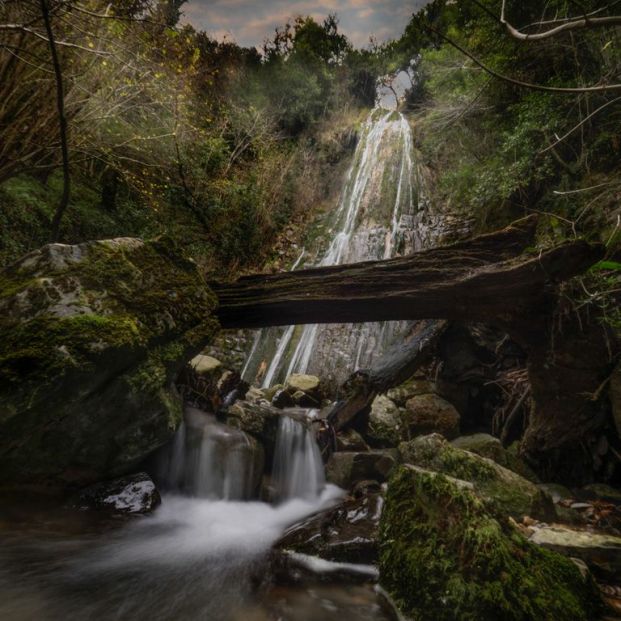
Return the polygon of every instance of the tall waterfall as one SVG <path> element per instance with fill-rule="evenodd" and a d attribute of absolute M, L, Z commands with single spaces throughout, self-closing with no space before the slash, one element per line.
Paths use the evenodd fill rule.
<path fill-rule="evenodd" d="M 413 137 L 409 121 L 388 102 L 385 93 L 379 92 L 377 105 L 370 113 L 364 125 L 332 222 L 333 237 L 315 265 L 326 266 L 388 258 L 409 253 L 426 246 L 428 230 L 424 225 L 426 205 L 420 168 L 414 158 Z M 313 373 L 339 381 L 356 369 L 370 364 L 396 336 L 404 324 L 394 323 L 348 325 L 339 324 L 292 326 L 282 329 L 267 329 L 258 334 L 244 368 L 244 379 L 268 387 L 294 373 Z"/>

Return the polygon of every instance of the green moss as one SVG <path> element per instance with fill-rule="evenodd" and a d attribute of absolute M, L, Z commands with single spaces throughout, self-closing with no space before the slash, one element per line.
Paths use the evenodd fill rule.
<path fill-rule="evenodd" d="M 3 331 L 3 338 L 0 343 L 0 377 L 9 381 L 19 381 L 26 375 L 37 373 L 40 381 L 71 368 L 89 368 L 94 357 L 104 348 L 133 348 L 144 344 L 135 320 L 129 316 L 105 316 L 88 314 L 65 317 L 58 317 L 47 314 L 42 314 Z"/>
<path fill-rule="evenodd" d="M 405 613 L 420 621 L 498 621 L 586 621 L 596 618 L 600 603 L 595 587 L 583 578 L 574 563 L 557 554 L 532 545 L 513 529 L 507 521 L 490 512 L 489 506 L 461 484 L 442 475 L 402 465 L 390 480 L 380 528 L 380 562 L 381 582 Z"/>
<path fill-rule="evenodd" d="M 473 483 L 477 491 L 485 496 L 504 511 L 517 519 L 527 515 L 543 519 L 554 519 L 555 512 L 552 500 L 534 484 L 526 479 L 486 458 L 453 446 L 439 435 L 433 434 L 400 444 L 399 450 L 404 461 Z"/>

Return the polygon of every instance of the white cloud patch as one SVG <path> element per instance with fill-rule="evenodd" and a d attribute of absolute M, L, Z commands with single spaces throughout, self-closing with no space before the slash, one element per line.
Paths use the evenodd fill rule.
<path fill-rule="evenodd" d="M 405 2 L 397 0 L 264 0 L 260 2 L 253 0 L 188 0 L 183 8 L 184 20 L 218 38 L 227 37 L 244 46 L 261 46 L 264 40 L 272 35 L 275 29 L 297 15 L 311 15 L 316 19 L 321 20 L 331 13 L 336 13 L 339 19 L 341 31 L 349 37 L 355 45 L 360 47 L 368 44 L 370 36 L 382 41 L 400 36 L 407 22 L 407 17 L 425 4 L 425 0 L 410 0 Z"/>

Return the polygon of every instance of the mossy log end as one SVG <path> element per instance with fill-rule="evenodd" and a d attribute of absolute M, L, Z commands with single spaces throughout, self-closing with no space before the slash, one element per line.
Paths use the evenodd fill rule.
<path fill-rule="evenodd" d="M 598 260 L 603 254 L 602 247 L 578 240 L 533 255 L 523 252 L 532 239 L 535 222 L 534 218 L 526 218 L 500 231 L 448 246 L 420 252 L 401 258 L 303 270 L 278 274 L 245 276 L 232 283 L 216 283 L 211 285 L 219 300 L 218 318 L 223 328 L 259 328 L 268 326 L 313 323 L 337 323 L 440 318 L 462 320 L 503 320 L 510 323 L 511 317 L 529 308 L 540 307 L 551 283 L 563 281 L 579 273 Z"/>

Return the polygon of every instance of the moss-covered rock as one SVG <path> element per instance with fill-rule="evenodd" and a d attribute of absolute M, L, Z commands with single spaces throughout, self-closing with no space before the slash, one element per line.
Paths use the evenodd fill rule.
<path fill-rule="evenodd" d="M 369 414 L 369 419 L 368 428 L 365 435 L 367 440 L 372 446 L 381 447 L 396 447 L 402 439 L 407 439 L 402 432 L 402 425 L 401 416 L 398 408 L 392 400 L 383 395 L 379 395 L 373 400 Z"/>
<path fill-rule="evenodd" d="M 471 482 L 477 491 L 495 503 L 499 509 L 518 520 L 526 515 L 545 520 L 553 520 L 557 515 L 551 498 L 533 483 L 489 459 L 468 451 L 455 447 L 439 434 L 432 434 L 402 443 L 399 447 L 402 461 L 457 478 Z"/>
<path fill-rule="evenodd" d="M 502 466 L 535 483 L 540 482 L 537 476 L 531 469 L 518 455 L 516 450 L 509 449 L 505 449 L 499 439 L 488 434 L 482 433 L 472 434 L 473 435 L 459 437 L 452 441 L 453 446 L 465 450 L 469 451 L 490 459 Z"/>
<path fill-rule="evenodd" d="M 195 264 L 180 253 L 171 243 L 161 240 L 145 242 L 131 237 L 73 245 L 51 244 L 27 255 L 0 273 L 0 486 L 25 485 L 79 485 L 129 472 L 149 453 L 164 443 L 182 420 L 181 402 L 172 384 L 180 366 L 200 351 L 219 327 L 212 313 L 217 302 Z"/>
<path fill-rule="evenodd" d="M 419 621 L 571 621 L 589 621 L 598 618 L 601 604 L 596 588 L 569 559 L 531 544 L 472 490 L 469 484 L 412 466 L 405 465 L 398 467 L 390 480 L 380 526 L 380 581 L 404 613 Z"/>
<path fill-rule="evenodd" d="M 405 428 L 408 430 L 409 438 L 424 434 L 439 433 L 450 440 L 459 435 L 460 425 L 460 415 L 453 405 L 435 394 L 419 394 L 407 400 L 402 416 Z"/>

